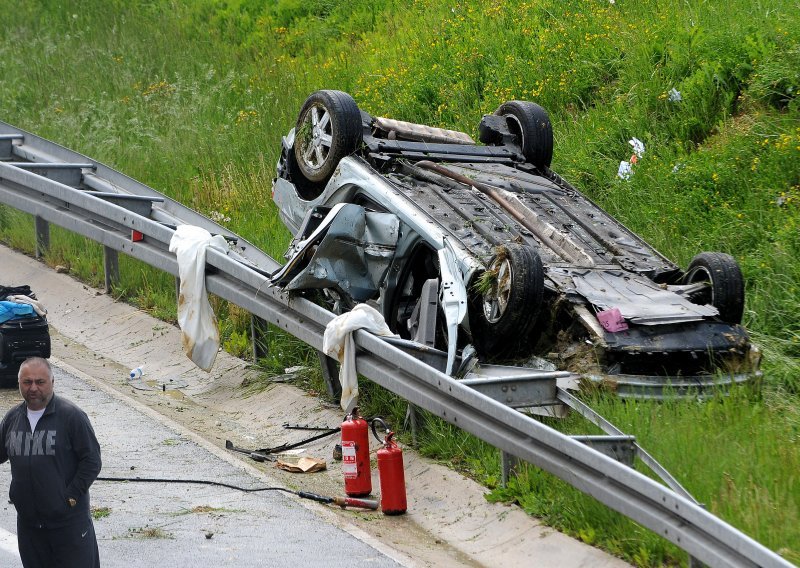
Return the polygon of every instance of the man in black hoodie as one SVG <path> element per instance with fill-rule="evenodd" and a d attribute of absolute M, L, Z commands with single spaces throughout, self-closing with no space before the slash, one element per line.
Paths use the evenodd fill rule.
<path fill-rule="evenodd" d="M 51 367 L 46 359 L 35 357 L 23 361 L 18 374 L 20 391 L 25 401 L 7 412 L 0 426 L 0 464 L 10 459 L 12 476 L 9 496 L 17 510 L 17 527 L 19 551 L 24 568 L 78 567 L 83 568 L 99 568 L 99 555 L 90 509 L 88 489 L 101 470 L 100 448 L 87 415 L 73 403 L 53 394 L 54 379 Z"/>

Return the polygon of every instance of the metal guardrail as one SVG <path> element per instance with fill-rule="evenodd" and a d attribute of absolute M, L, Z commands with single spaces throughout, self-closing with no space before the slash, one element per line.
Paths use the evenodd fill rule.
<path fill-rule="evenodd" d="M 599 452 L 463 384 L 375 336 L 361 331 L 355 333 L 358 372 L 381 386 L 508 453 L 541 468 L 660 535 L 709 566 L 793 566 L 784 559 L 696 504 L 692 499 L 674 491 Z M 104 191 L 128 190 L 132 193 L 162 199 L 149 218 L 88 192 L 77 189 L 21 168 L 0 161 L 0 202 L 35 216 L 41 222 L 53 223 L 98 242 L 109 250 L 118 251 L 177 276 L 177 261 L 167 248 L 174 232 L 168 225 L 179 223 L 197 224 L 215 232 L 236 237 L 207 219 L 143 185 L 85 157 L 0 122 L 0 157 L 4 142 L 23 139 L 57 160 L 81 166 L 92 163 L 82 175 L 92 177 Z M 250 259 L 247 263 L 209 248 L 206 262 L 216 269 L 206 277 L 208 291 L 281 328 L 318 350 L 322 348 L 324 329 L 334 315 L 319 306 L 270 286 L 264 272 L 277 269 L 278 263 L 248 243 L 244 251 L 240 239 L 237 254 L 243 253 Z M 144 235 L 141 241 L 131 240 L 132 230 Z M 29 160 L 42 157 L 37 154 L 14 156 Z"/>

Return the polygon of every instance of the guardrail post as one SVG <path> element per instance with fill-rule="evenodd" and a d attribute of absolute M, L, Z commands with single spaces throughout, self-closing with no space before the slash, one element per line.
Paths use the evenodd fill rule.
<path fill-rule="evenodd" d="M 104 265 L 105 289 L 106 293 L 110 293 L 114 285 L 118 284 L 120 280 L 119 267 L 118 252 L 114 249 L 104 245 Z"/>
<path fill-rule="evenodd" d="M 37 259 L 41 258 L 50 246 L 50 229 L 48 221 L 38 216 L 34 216 L 34 220 L 36 236 L 36 247 L 35 256 Z"/>
<path fill-rule="evenodd" d="M 417 444 L 418 424 L 416 409 L 416 406 L 410 403 L 409 403 L 407 407 L 406 416 L 406 422 L 410 427 L 411 432 L 412 436 L 412 443 L 416 448 Z"/>
<path fill-rule="evenodd" d="M 507 486 L 509 480 L 512 472 L 514 471 L 519 462 L 518 458 L 504 451 L 501 451 L 501 482 L 503 487 Z"/>
<path fill-rule="evenodd" d="M 253 363 L 258 363 L 258 359 L 265 357 L 269 352 L 267 339 L 269 332 L 269 326 L 267 321 L 257 316 L 251 314 L 251 338 L 253 353 Z"/>
<path fill-rule="evenodd" d="M 328 356 L 323 351 L 317 351 L 328 394 L 331 398 L 336 399 L 341 398 L 341 384 L 339 378 L 339 371 L 338 364 L 336 360 Z"/>

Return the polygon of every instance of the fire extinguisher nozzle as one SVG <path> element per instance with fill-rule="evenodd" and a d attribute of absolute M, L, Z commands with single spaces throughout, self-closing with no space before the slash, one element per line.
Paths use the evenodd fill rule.
<path fill-rule="evenodd" d="M 377 510 L 379 506 L 379 502 L 377 500 L 369 499 L 361 499 L 346 497 L 347 498 L 339 497 L 334 497 L 334 503 L 343 508 L 350 507 L 356 507 L 366 509 Z"/>

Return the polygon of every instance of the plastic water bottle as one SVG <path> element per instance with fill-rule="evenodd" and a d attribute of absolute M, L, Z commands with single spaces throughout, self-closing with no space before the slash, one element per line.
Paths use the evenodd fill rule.
<path fill-rule="evenodd" d="M 135 368 L 130 371 L 130 380 L 133 380 L 141 378 L 144 372 L 144 367 L 143 365 Z"/>

